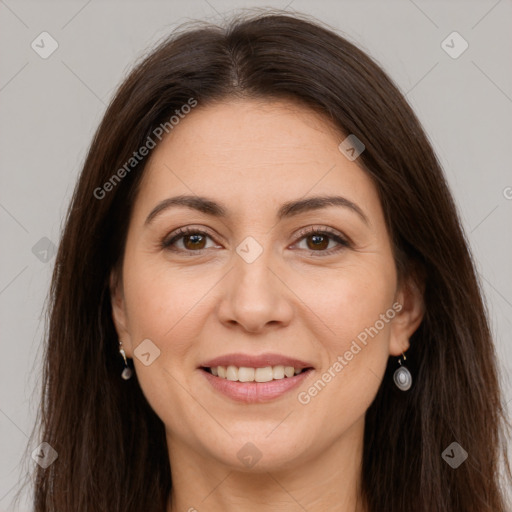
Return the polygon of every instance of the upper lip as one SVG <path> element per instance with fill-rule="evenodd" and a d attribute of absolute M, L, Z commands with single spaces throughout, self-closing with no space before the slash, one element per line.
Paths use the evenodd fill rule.
<path fill-rule="evenodd" d="M 238 353 L 226 354 L 207 361 L 200 365 L 203 367 L 207 367 L 228 366 L 232 365 L 238 367 L 261 368 L 269 366 L 276 366 L 280 365 L 287 366 L 291 366 L 297 369 L 311 368 L 313 367 L 310 363 L 294 358 L 279 354 L 270 353 L 266 353 L 258 355 L 254 355 Z"/>

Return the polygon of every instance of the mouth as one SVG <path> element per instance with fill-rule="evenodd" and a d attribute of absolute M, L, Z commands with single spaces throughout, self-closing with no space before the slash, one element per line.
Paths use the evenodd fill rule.
<path fill-rule="evenodd" d="M 255 367 L 238 367 L 233 365 L 225 366 L 220 365 L 211 367 L 200 367 L 200 369 L 218 378 L 236 382 L 251 382 L 264 383 L 278 380 L 289 379 L 313 369 L 312 367 L 300 368 L 296 368 L 292 366 L 277 365 L 254 368 Z"/>
<path fill-rule="evenodd" d="M 314 371 L 313 365 L 297 359 L 275 354 L 265 354 L 258 356 L 253 356 L 241 354 L 234 354 L 219 357 L 205 363 L 198 368 L 203 374 L 214 390 L 234 400 L 249 403 L 260 403 L 276 399 L 301 383 Z"/>

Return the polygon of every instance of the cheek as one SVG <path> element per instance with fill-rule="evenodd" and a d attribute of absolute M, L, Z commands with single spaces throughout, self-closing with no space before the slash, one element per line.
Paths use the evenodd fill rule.
<path fill-rule="evenodd" d="M 211 273 L 202 272 L 200 276 L 197 268 L 178 268 L 166 263 L 163 258 L 147 257 L 142 254 L 127 263 L 125 292 L 130 328 L 136 342 L 140 339 L 148 338 L 152 339 L 163 348 L 169 339 L 185 339 L 184 332 L 194 333 L 194 327 L 199 324 L 193 320 L 201 312 L 206 293 L 216 283 Z"/>
<path fill-rule="evenodd" d="M 373 256 L 350 263 L 339 269 L 323 269 L 312 274 L 296 274 L 290 286 L 304 304 L 304 312 L 310 308 L 309 318 L 316 323 L 314 327 L 319 340 L 323 340 L 330 353 L 345 351 L 353 339 L 376 323 L 380 318 L 392 306 L 396 287 L 394 265 Z M 380 321 L 377 329 L 386 335 L 389 330 L 389 324 L 382 325 Z"/>
<path fill-rule="evenodd" d="M 322 371 L 316 380 L 301 389 L 303 393 L 299 401 L 312 413 L 321 417 L 327 411 L 331 421 L 336 418 L 332 425 L 338 425 L 362 415 L 371 403 L 379 387 L 387 364 L 391 323 L 396 313 L 393 307 L 396 283 L 393 263 L 388 265 L 375 258 L 374 264 L 356 265 L 339 272 L 335 276 L 331 273 L 316 279 L 314 288 L 303 288 L 298 294 L 316 315 L 310 315 L 312 323 L 308 326 L 315 334 L 319 349 L 323 352 Z"/>
<path fill-rule="evenodd" d="M 159 349 L 159 356 L 147 367 L 135 356 L 133 361 L 141 388 L 149 404 L 166 425 L 174 431 L 186 436 L 188 427 L 184 427 L 180 418 L 191 417 L 201 421 L 201 409 L 186 390 L 190 388 L 190 370 L 194 363 L 195 345 L 200 343 L 204 323 L 201 323 L 207 299 L 207 291 L 213 288 L 216 280 L 205 273 L 200 277 L 190 269 L 173 268 L 160 258 L 158 262 L 141 252 L 132 258 L 127 257 L 125 267 L 125 294 L 130 332 L 135 350 L 142 340 L 149 339 Z"/>

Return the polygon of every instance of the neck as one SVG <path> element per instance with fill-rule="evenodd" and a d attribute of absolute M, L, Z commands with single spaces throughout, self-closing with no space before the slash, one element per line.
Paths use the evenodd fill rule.
<path fill-rule="evenodd" d="M 167 512 L 200 512 L 204 510 L 211 512 L 262 512 L 270 509 L 282 512 L 295 512 L 300 509 L 318 512 L 365 512 L 360 496 L 360 485 L 364 424 L 364 417 L 335 442 L 314 456 L 301 455 L 285 467 L 277 464 L 273 467 L 268 466 L 256 472 L 257 465 L 249 471 L 222 464 L 217 460 L 193 450 L 168 435 L 168 443 L 173 487 L 170 497 Z"/>

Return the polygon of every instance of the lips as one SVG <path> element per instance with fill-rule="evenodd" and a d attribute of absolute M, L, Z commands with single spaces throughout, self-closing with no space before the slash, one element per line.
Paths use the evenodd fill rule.
<path fill-rule="evenodd" d="M 305 370 L 299 374 L 292 377 L 279 380 L 273 380 L 269 382 L 242 382 L 232 381 L 215 376 L 205 371 L 200 372 L 203 377 L 209 384 L 213 390 L 230 399 L 239 402 L 250 404 L 269 402 L 285 395 L 305 381 L 313 372 L 313 370 Z"/>
<path fill-rule="evenodd" d="M 312 364 L 305 361 L 278 354 L 267 353 L 256 356 L 245 354 L 229 354 L 206 361 L 199 367 L 201 373 L 214 390 L 235 401 L 247 403 L 261 403 L 275 400 L 298 386 L 313 373 L 314 368 Z M 247 382 L 245 378 L 243 382 L 236 380 L 237 374 L 241 370 L 246 377 L 251 371 L 255 373 L 255 381 Z M 226 371 L 227 375 L 220 376 L 221 371 Z M 274 371 L 273 378 L 269 375 L 270 371 Z"/>
<path fill-rule="evenodd" d="M 262 368 L 270 366 L 276 366 L 280 365 L 285 366 L 291 366 L 298 369 L 314 368 L 312 364 L 302 360 L 278 354 L 268 353 L 257 355 L 253 355 L 236 353 L 234 354 L 229 354 L 217 357 L 213 359 L 206 361 L 199 366 L 203 368 L 209 368 L 221 366 L 230 366 L 256 368 Z"/>

